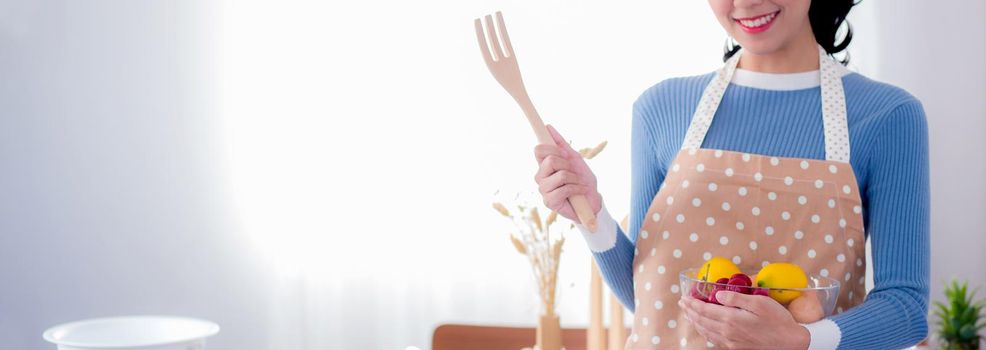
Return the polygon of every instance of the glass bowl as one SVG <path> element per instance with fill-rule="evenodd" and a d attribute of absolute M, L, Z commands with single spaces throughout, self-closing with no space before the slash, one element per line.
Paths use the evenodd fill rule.
<path fill-rule="evenodd" d="M 774 297 L 779 295 L 781 299 L 789 299 L 790 301 L 782 303 L 792 314 L 797 321 L 803 323 L 810 323 L 833 314 L 839 294 L 840 288 L 840 282 L 831 278 L 815 275 L 808 275 L 808 286 L 804 288 L 763 288 L 754 286 L 748 287 L 703 281 L 696 276 L 701 268 L 692 268 L 682 271 L 679 275 L 681 292 L 685 295 L 689 295 L 695 298 L 706 302 L 717 303 L 713 298 L 714 291 L 727 290 L 748 294 L 755 294 Z M 748 275 L 752 281 L 756 281 L 756 273 L 750 273 L 753 269 L 740 268 L 744 274 Z"/>

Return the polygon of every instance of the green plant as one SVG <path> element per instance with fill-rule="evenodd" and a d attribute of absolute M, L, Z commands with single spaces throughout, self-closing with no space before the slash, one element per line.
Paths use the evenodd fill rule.
<path fill-rule="evenodd" d="M 944 289 L 947 303 L 934 302 L 935 307 L 934 315 L 938 317 L 938 332 L 940 349 L 953 350 L 964 350 L 979 349 L 980 339 L 979 331 L 986 327 L 986 321 L 983 321 L 981 312 L 986 304 L 985 300 L 974 300 L 976 289 L 969 291 L 967 282 L 960 283 L 954 280 Z"/>

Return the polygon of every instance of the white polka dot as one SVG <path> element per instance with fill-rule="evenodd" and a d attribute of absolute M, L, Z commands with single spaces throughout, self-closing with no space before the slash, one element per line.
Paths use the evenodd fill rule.
<path fill-rule="evenodd" d="M 706 169 L 705 168 L 704 164 L 700 163 L 696 166 L 696 171 L 701 173 L 702 172 Z"/>
<path fill-rule="evenodd" d="M 687 338 L 681 338 L 680 342 L 680 346 L 683 347 L 687 346 Z"/>
<path fill-rule="evenodd" d="M 682 214 L 678 214 L 676 217 L 676 221 L 679 223 L 683 223 L 685 220 L 685 216 Z"/>
<path fill-rule="evenodd" d="M 721 150 L 717 150 L 714 152 L 714 156 L 717 158 L 721 158 L 722 154 L 723 156 L 723 151 Z"/>
<path fill-rule="evenodd" d="M 849 185 L 844 185 L 842 189 L 845 194 L 849 194 L 851 191 L 851 189 Z"/>
<path fill-rule="evenodd" d="M 758 182 L 762 181 L 763 177 L 763 175 L 759 172 L 758 172 L 754 174 L 754 180 Z"/>
<path fill-rule="evenodd" d="M 858 282 L 860 285 L 864 285 L 865 283 L 865 276 L 861 276 L 858 280 Z"/>
<path fill-rule="evenodd" d="M 832 235 L 830 234 L 826 234 L 824 238 L 825 242 L 829 244 L 833 243 L 834 239 Z"/>
<path fill-rule="evenodd" d="M 659 310 L 663 308 L 663 302 L 659 300 L 654 302 L 654 308 Z"/>
<path fill-rule="evenodd" d="M 675 163 L 672 168 L 672 169 L 674 172 L 678 172 L 680 169 L 680 165 L 677 163 Z"/>
<path fill-rule="evenodd" d="M 829 199 L 828 202 L 828 206 L 831 208 L 835 208 L 836 204 L 836 201 L 833 199 Z"/>
<path fill-rule="evenodd" d="M 674 197 L 672 196 L 668 196 L 666 199 L 667 206 L 668 205 L 672 205 L 674 201 Z"/>
<path fill-rule="evenodd" d="M 664 232 L 663 230 L 662 237 L 665 241 L 666 240 L 669 238 L 670 232 L 666 230 Z"/>
<path fill-rule="evenodd" d="M 779 159 L 776 157 L 771 157 L 770 160 L 770 164 L 774 166 L 780 165 L 779 164 Z"/>
<path fill-rule="evenodd" d="M 734 175 L 734 170 L 731 168 L 726 168 L 724 172 L 727 177 L 730 177 Z"/>
<path fill-rule="evenodd" d="M 725 211 L 729 211 L 731 208 L 731 206 L 729 202 L 723 202 L 721 208 Z"/>
<path fill-rule="evenodd" d="M 692 242 L 697 242 L 697 241 L 699 238 L 698 234 L 693 232 L 689 236 L 689 240 Z"/>
<path fill-rule="evenodd" d="M 640 233 L 641 238 L 645 239 L 648 238 L 649 234 L 646 230 L 642 230 Z"/>
<path fill-rule="evenodd" d="M 853 247 L 854 245 L 854 239 L 850 238 L 847 240 L 847 244 L 849 247 Z"/>
<path fill-rule="evenodd" d="M 679 249 L 674 249 L 673 252 L 673 256 L 676 258 L 681 258 L 682 254 L 682 251 Z"/>
<path fill-rule="evenodd" d="M 767 197 L 768 197 L 769 200 L 776 200 L 777 196 L 778 195 L 774 192 L 769 192 Z"/>
<path fill-rule="evenodd" d="M 737 230 L 743 230 L 745 226 L 743 223 L 744 222 L 737 222 L 736 225 Z"/>
<path fill-rule="evenodd" d="M 707 225 L 709 226 L 713 226 L 715 223 L 715 219 L 712 217 L 707 217 L 706 222 Z"/>
<path fill-rule="evenodd" d="M 823 268 L 823 269 L 820 270 L 820 275 L 824 277 L 828 277 L 829 273 L 829 271 L 828 270 Z"/>
<path fill-rule="evenodd" d="M 843 311 L 843 307 L 840 306 L 836 308 L 837 313 L 842 313 Z"/>
<path fill-rule="evenodd" d="M 721 236 L 719 241 L 721 245 L 727 245 L 729 240 L 728 237 L 724 236 Z"/>
<path fill-rule="evenodd" d="M 786 221 L 791 219 L 791 214 L 787 211 L 783 211 L 781 215 L 782 219 Z"/>
<path fill-rule="evenodd" d="M 694 207 L 698 207 L 701 206 L 702 200 L 698 198 L 693 198 L 692 203 L 692 204 Z"/>
<path fill-rule="evenodd" d="M 863 265 L 863 261 L 862 258 L 857 258 L 856 264 L 857 266 L 861 266 Z"/>
<path fill-rule="evenodd" d="M 690 184 L 689 180 L 685 179 L 687 180 L 683 180 L 681 185 L 683 189 L 684 188 L 688 188 Z"/>
<path fill-rule="evenodd" d="M 660 213 L 654 213 L 652 216 L 652 220 L 655 222 L 659 221 L 661 218 L 661 217 Z"/>
<path fill-rule="evenodd" d="M 642 319 L 642 323 L 645 327 L 646 326 L 649 324 L 649 319 L 647 317 L 643 317 Z"/>
<path fill-rule="evenodd" d="M 801 195 L 800 197 L 799 195 L 798 202 L 799 204 L 804 205 L 807 203 L 807 197 L 803 195 Z"/>
<path fill-rule="evenodd" d="M 758 245 L 756 241 L 750 241 L 749 246 L 750 249 L 752 250 L 756 250 L 758 247 Z"/>
<path fill-rule="evenodd" d="M 632 341 L 636 343 L 638 340 L 638 335 L 637 333 L 633 333 L 630 338 L 631 338 Z"/>
<path fill-rule="evenodd" d="M 650 252 L 650 256 L 656 256 L 656 248 L 652 248 Z"/>
<path fill-rule="evenodd" d="M 658 273 L 660 274 L 664 274 L 666 271 L 666 269 L 664 265 L 659 265 L 657 269 Z"/>
<path fill-rule="evenodd" d="M 735 256 L 732 258 L 732 262 L 735 264 L 739 265 L 741 262 L 742 261 L 740 256 Z"/>
<path fill-rule="evenodd" d="M 758 207 L 753 207 L 751 211 L 754 216 L 759 216 L 760 214 L 760 208 Z"/>
<path fill-rule="evenodd" d="M 741 196 L 746 196 L 748 193 L 748 191 L 746 187 L 740 187 L 738 190 L 738 194 Z"/>
<path fill-rule="evenodd" d="M 761 266 L 764 267 L 765 267 L 770 264 L 770 262 L 765 260 L 766 261 L 762 261 Z"/>
<path fill-rule="evenodd" d="M 816 252 L 814 249 L 809 249 L 807 253 L 807 256 L 812 259 L 815 258 L 817 253 Z"/>
<path fill-rule="evenodd" d="M 706 341 L 706 344 L 707 348 L 713 348 L 714 346 L 714 344 L 712 342 L 708 341 Z"/>
<path fill-rule="evenodd" d="M 771 226 L 766 226 L 765 229 L 765 234 L 769 235 L 773 235 L 774 233 L 774 228 Z"/>
<path fill-rule="evenodd" d="M 839 262 L 844 262 L 845 260 L 845 255 L 841 253 L 837 255 L 836 260 Z"/>
<path fill-rule="evenodd" d="M 839 222 L 839 226 L 842 228 L 845 228 L 847 225 L 847 223 L 845 219 L 844 218 L 840 218 Z"/>
<path fill-rule="evenodd" d="M 794 237 L 799 240 L 804 238 L 804 233 L 801 231 L 799 230 L 794 232 Z"/>
<path fill-rule="evenodd" d="M 845 275 L 844 280 L 847 282 L 851 280 L 851 273 L 849 272 L 848 271 Z"/>
<path fill-rule="evenodd" d="M 788 250 L 787 251 L 787 247 L 782 245 L 778 249 L 778 253 L 782 255 L 786 255 Z"/>
<path fill-rule="evenodd" d="M 652 344 L 654 345 L 658 345 L 660 342 L 661 337 L 654 335 L 651 339 Z"/>
<path fill-rule="evenodd" d="M 811 216 L 811 221 L 816 224 L 820 222 L 820 216 L 816 214 Z"/>
<path fill-rule="evenodd" d="M 646 282 L 644 288 L 646 291 L 650 291 L 652 287 L 652 284 L 650 282 Z"/>
<path fill-rule="evenodd" d="M 712 182 L 713 183 L 709 183 L 708 188 L 709 191 L 714 192 L 716 191 L 718 187 L 716 183 Z"/>
<path fill-rule="evenodd" d="M 667 325 L 668 327 L 673 329 L 676 328 L 677 324 L 676 320 L 672 319 L 667 322 Z"/>
<path fill-rule="evenodd" d="M 862 210 L 861 206 L 856 205 L 856 206 L 853 207 L 853 212 L 857 214 L 860 214 Z"/>
<path fill-rule="evenodd" d="M 792 177 L 788 176 L 787 175 L 784 179 L 784 183 L 789 186 L 793 184 L 794 181 Z"/>
<path fill-rule="evenodd" d="M 851 300 L 852 300 L 854 295 L 853 296 L 853 291 L 849 291 L 848 295 L 848 299 Z"/>
<path fill-rule="evenodd" d="M 808 169 L 809 167 L 809 162 L 805 160 L 802 160 L 800 164 L 800 167 L 803 169 Z"/>
<path fill-rule="evenodd" d="M 838 169 L 835 165 L 829 165 L 829 171 L 834 174 L 837 173 Z"/>
<path fill-rule="evenodd" d="M 819 189 L 820 189 L 824 186 L 824 182 L 821 180 L 816 180 L 814 183 L 815 187 Z"/>
<path fill-rule="evenodd" d="M 705 261 L 706 259 L 706 261 L 712 258 L 712 254 L 709 252 L 704 252 L 702 256 Z"/>
<path fill-rule="evenodd" d="M 744 162 L 748 162 L 750 159 L 750 154 L 746 153 L 742 154 L 742 159 Z"/>
<path fill-rule="evenodd" d="M 638 273 L 642 273 L 644 270 L 644 265 L 642 264 L 641 263 L 638 267 Z"/>
<path fill-rule="evenodd" d="M 634 256 L 637 257 L 635 256 L 639 255 L 639 250 L 640 249 L 636 248 L 634 250 Z"/>
<path fill-rule="evenodd" d="M 671 293 L 676 294 L 679 292 L 679 286 L 676 284 L 672 284 L 670 288 Z"/>

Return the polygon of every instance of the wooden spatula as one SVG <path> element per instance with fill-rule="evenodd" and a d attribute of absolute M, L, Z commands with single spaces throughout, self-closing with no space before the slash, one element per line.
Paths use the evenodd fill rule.
<path fill-rule="evenodd" d="M 499 39 L 496 33 L 491 15 L 486 15 L 484 21 L 477 17 L 474 22 L 477 38 L 486 64 L 492 74 L 505 90 L 513 97 L 525 114 L 540 144 L 546 144 L 555 145 L 554 141 L 537 112 L 526 91 L 514 52 L 500 11 L 495 12 L 497 26 L 499 30 Z M 582 224 L 592 232 L 596 232 L 596 219 L 586 197 L 582 195 L 570 196 L 569 201 Z M 486 25 L 484 31 L 483 21 Z M 486 43 L 490 41 L 491 47 Z"/>

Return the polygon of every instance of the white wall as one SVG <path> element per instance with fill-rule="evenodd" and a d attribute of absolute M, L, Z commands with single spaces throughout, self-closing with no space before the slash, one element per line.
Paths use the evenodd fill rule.
<path fill-rule="evenodd" d="M 4 349 L 54 349 L 40 339 L 44 328 L 76 319 L 123 314 L 179 314 L 216 320 L 225 328 L 214 343 L 218 349 L 255 349 L 266 341 L 263 272 L 252 264 L 230 217 L 217 132 L 208 44 L 215 13 L 198 1 L 0 1 L 0 345 Z"/>

